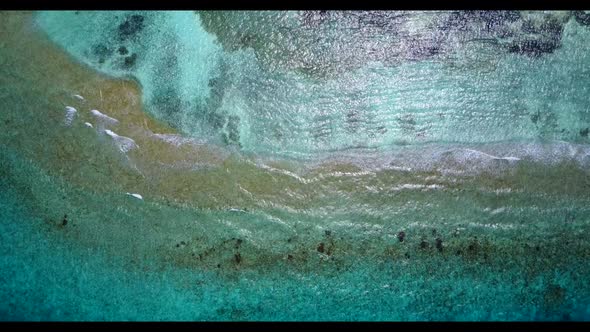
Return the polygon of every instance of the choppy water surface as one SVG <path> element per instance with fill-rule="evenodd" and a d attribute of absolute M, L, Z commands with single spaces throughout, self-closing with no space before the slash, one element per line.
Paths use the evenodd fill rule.
<path fill-rule="evenodd" d="M 575 12 L 52 12 L 0 13 L 0 228 L 0 315 L 3 320 L 588 320 L 590 316 L 589 262 L 590 124 L 590 13 Z"/>

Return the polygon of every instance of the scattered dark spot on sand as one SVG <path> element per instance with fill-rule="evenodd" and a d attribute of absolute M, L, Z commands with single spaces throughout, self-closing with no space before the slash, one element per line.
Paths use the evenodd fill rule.
<path fill-rule="evenodd" d="M 477 237 L 474 237 L 474 239 L 469 245 L 467 249 L 470 254 L 477 254 L 479 250 L 479 245 L 477 239 Z"/>
<path fill-rule="evenodd" d="M 432 230 L 432 235 L 435 236 L 436 236 L 437 232 L 437 230 L 435 229 Z"/>
<path fill-rule="evenodd" d="M 441 252 L 443 251 L 443 243 L 442 239 L 438 238 L 436 238 L 435 243 L 435 245 L 438 251 Z"/>
<path fill-rule="evenodd" d="M 404 254 L 405 258 L 409 259 L 410 257 L 409 253 L 406 253 Z"/>
<path fill-rule="evenodd" d="M 62 226 L 66 226 L 68 222 L 67 218 L 67 214 L 65 214 L 62 221 Z"/>
<path fill-rule="evenodd" d="M 325 230 L 325 236 L 327 237 L 331 236 L 331 231 L 329 230 Z"/>
<path fill-rule="evenodd" d="M 462 253 L 462 251 L 461 250 L 457 250 L 456 253 L 456 255 L 461 255 Z"/>
<path fill-rule="evenodd" d="M 320 243 L 318 247 L 317 246 L 317 251 L 321 253 L 324 253 L 325 248 L 324 247 L 324 243 Z"/>
<path fill-rule="evenodd" d="M 326 253 L 329 257 L 332 253 L 332 250 L 333 246 L 329 246 L 326 251 Z"/>
<path fill-rule="evenodd" d="M 397 235 L 397 237 L 399 241 L 399 242 L 403 242 L 406 234 L 405 233 L 404 231 L 400 231 Z"/>
<path fill-rule="evenodd" d="M 221 266 L 221 264 L 217 264 L 217 268 L 220 268 Z"/>
<path fill-rule="evenodd" d="M 292 240 L 292 238 L 288 238 L 287 241 L 289 244 Z"/>
<path fill-rule="evenodd" d="M 182 245 L 186 245 L 186 242 L 185 241 L 181 241 L 180 244 Z"/>
<path fill-rule="evenodd" d="M 240 253 L 236 253 L 234 256 L 234 259 L 237 264 L 241 264 L 240 263 L 242 259 Z"/>
<path fill-rule="evenodd" d="M 125 55 L 128 54 L 128 49 L 124 46 L 120 46 L 118 49 L 118 53 L 121 55 Z"/>
<path fill-rule="evenodd" d="M 540 247 L 538 244 L 536 247 L 535 245 L 535 250 L 538 251 L 540 251 Z"/>
<path fill-rule="evenodd" d="M 180 244 L 176 244 L 177 249 L 179 246 L 180 248 Z"/>
<path fill-rule="evenodd" d="M 288 260 L 292 260 L 293 258 L 294 257 L 290 254 L 288 254 L 287 257 Z"/>
<path fill-rule="evenodd" d="M 580 136 L 584 137 L 588 137 L 589 136 L 590 128 L 587 127 L 587 128 L 580 130 Z"/>
<path fill-rule="evenodd" d="M 421 240 L 420 245 L 420 249 L 425 249 L 429 248 L 429 243 L 425 240 Z"/>

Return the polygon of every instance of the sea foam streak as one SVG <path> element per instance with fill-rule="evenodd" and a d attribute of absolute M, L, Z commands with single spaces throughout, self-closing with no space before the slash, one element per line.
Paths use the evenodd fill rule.
<path fill-rule="evenodd" d="M 64 123 L 65 121 L 66 126 L 71 126 L 72 123 L 77 113 L 77 111 L 74 107 L 68 106 L 67 105 L 65 111 L 66 113 L 65 118 Z"/>
<path fill-rule="evenodd" d="M 130 138 L 123 136 L 121 136 L 112 131 L 108 129 L 107 129 L 103 131 L 111 137 L 112 137 L 115 142 L 119 148 L 123 153 L 125 153 L 134 148 L 138 147 L 134 140 Z"/>

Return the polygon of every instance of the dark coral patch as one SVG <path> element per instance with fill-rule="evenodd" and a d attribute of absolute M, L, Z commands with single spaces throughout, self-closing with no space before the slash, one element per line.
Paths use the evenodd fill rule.
<path fill-rule="evenodd" d="M 132 15 L 127 18 L 124 22 L 119 25 L 118 29 L 119 37 L 122 39 L 126 39 L 135 35 L 139 32 L 144 28 L 144 17 L 141 15 Z"/>
<path fill-rule="evenodd" d="M 575 20 L 581 25 L 586 26 L 590 26 L 590 14 L 588 14 L 583 11 L 575 11 L 574 14 Z"/>
<path fill-rule="evenodd" d="M 118 49 L 118 53 L 121 55 L 125 55 L 129 53 L 128 49 L 124 46 L 120 46 Z"/>
<path fill-rule="evenodd" d="M 132 54 L 132 55 L 125 57 L 124 62 L 123 64 L 124 68 L 128 69 L 134 66 L 136 62 L 137 58 L 137 54 L 135 53 Z"/>
<path fill-rule="evenodd" d="M 525 40 L 519 43 L 514 43 L 507 48 L 510 53 L 516 53 L 525 55 L 533 57 L 538 57 L 546 53 L 552 53 L 560 46 L 558 40 L 548 40 L 550 41 L 538 40 L 533 39 L 531 40 Z"/>

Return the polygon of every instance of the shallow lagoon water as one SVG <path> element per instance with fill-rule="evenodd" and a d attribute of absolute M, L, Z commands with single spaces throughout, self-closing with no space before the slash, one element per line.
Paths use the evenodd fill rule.
<path fill-rule="evenodd" d="M 1 79 L 2 262 L 1 312 L 5 320 L 589 320 L 590 294 L 588 287 L 589 167 L 587 83 L 589 30 L 580 12 L 531 13 L 487 15 L 470 13 L 224 12 L 43 12 L 39 13 L 2 13 Z"/>

